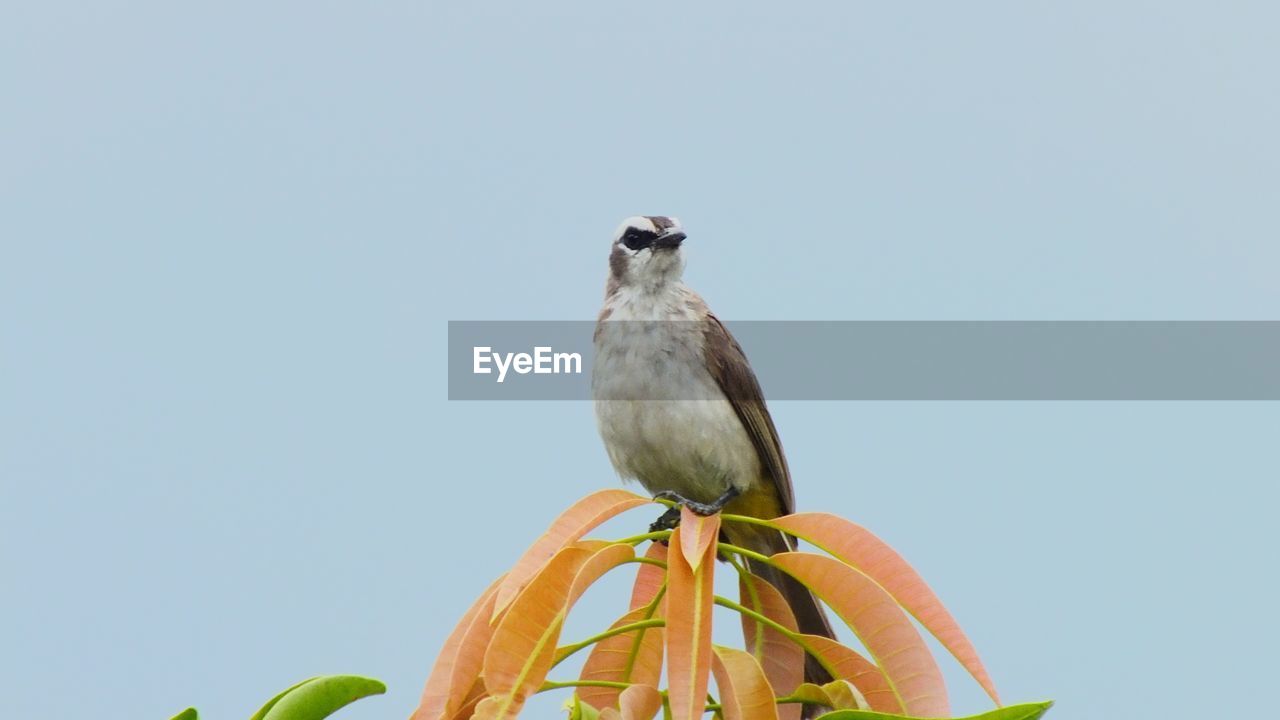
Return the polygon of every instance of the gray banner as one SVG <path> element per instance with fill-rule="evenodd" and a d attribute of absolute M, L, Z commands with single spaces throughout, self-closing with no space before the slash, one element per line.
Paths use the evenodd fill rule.
<path fill-rule="evenodd" d="M 743 348 L 769 400 L 1280 400 L 1280 321 L 1144 321 L 1122 322 L 1084 321 L 926 321 L 904 322 L 842 321 L 746 321 L 726 324 Z M 449 399 L 454 400 L 591 400 L 594 321 L 450 321 L 449 326 Z M 664 384 L 656 381 L 653 396 L 630 399 L 696 399 L 661 395 Z M 698 330 L 686 322 L 681 330 Z"/>

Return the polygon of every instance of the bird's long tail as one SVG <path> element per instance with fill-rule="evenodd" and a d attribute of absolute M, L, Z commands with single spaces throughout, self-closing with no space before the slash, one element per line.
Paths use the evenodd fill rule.
<path fill-rule="evenodd" d="M 819 601 L 811 591 L 789 575 L 775 568 L 759 562 L 748 560 L 748 570 L 757 576 L 765 579 L 778 589 L 790 607 L 796 619 L 799 632 L 836 639 L 836 635 L 828 618 Z M 731 543 L 768 555 L 793 549 L 785 535 L 759 526 L 740 525 L 735 527 L 726 526 L 726 532 Z M 811 655 L 806 654 L 804 678 L 807 683 L 824 684 L 833 679 L 829 672 Z M 811 717 L 812 707 L 806 706 L 805 717 Z"/>

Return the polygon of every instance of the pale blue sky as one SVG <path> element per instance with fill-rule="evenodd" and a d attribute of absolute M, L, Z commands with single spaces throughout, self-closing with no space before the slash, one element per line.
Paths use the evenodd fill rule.
<path fill-rule="evenodd" d="M 615 483 L 586 403 L 447 403 L 444 364 L 447 319 L 593 318 L 613 227 L 627 214 L 679 214 L 690 233 L 688 278 L 726 319 L 1277 319 L 1280 15 L 1270 3 L 1111 2 L 878 4 L 648 3 L 51 3 L 0 7 L 0 678 L 0 717 L 161 718 L 194 703 L 210 718 L 245 717 L 275 691 L 311 673 L 355 672 L 384 678 L 391 692 L 345 711 L 350 720 L 406 717 L 451 623 L 571 498 Z M 1274 565 L 1280 406 L 1242 403 L 776 403 L 773 409 L 796 476 L 800 508 L 832 510 L 866 524 L 904 552 L 960 618 L 1009 701 L 1056 697 L 1058 718 L 1193 717 L 1195 705 L 1241 715 L 1273 694 L 1276 642 Z M 984 709 L 979 691 L 947 663 L 957 712 Z M 436 564 L 444 551 L 467 553 L 465 562 Z M 574 627 L 611 620 L 612 605 Z"/>

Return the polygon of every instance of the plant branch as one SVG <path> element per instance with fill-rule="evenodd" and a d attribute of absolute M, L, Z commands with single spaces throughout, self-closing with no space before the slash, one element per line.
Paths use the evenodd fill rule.
<path fill-rule="evenodd" d="M 542 686 L 538 689 L 537 693 L 558 689 L 581 687 L 602 687 L 620 689 L 626 689 L 631 687 L 631 683 L 612 681 L 575 680 L 573 681 L 545 681 Z"/>
<path fill-rule="evenodd" d="M 773 566 L 772 561 L 770 557 L 745 548 L 727 543 L 721 542 L 717 546 L 719 550 L 724 551 L 731 552 L 756 561 Z"/>
<path fill-rule="evenodd" d="M 635 545 L 647 540 L 668 540 L 672 534 L 672 530 L 661 530 L 642 534 L 629 537 L 614 541 L 620 544 L 628 544 Z"/>
<path fill-rule="evenodd" d="M 573 654 L 591 645 L 614 636 L 642 629 L 665 626 L 665 620 L 658 618 L 652 618 L 639 621 L 610 629 L 579 642 L 561 647 L 557 651 L 558 656 L 553 663 L 552 667 L 554 667 Z"/>

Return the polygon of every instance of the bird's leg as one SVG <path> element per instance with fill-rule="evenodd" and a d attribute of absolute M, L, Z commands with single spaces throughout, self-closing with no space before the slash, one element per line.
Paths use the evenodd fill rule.
<path fill-rule="evenodd" d="M 696 514 L 704 516 L 712 515 L 721 511 L 727 504 L 740 495 L 740 491 L 736 486 L 730 485 L 725 493 L 709 504 L 695 501 L 682 496 L 672 491 L 663 491 L 654 495 L 655 499 L 664 499 L 673 501 L 689 509 Z M 660 523 L 669 516 L 678 521 L 679 513 L 679 507 L 672 507 L 659 519 Z M 672 523 L 672 528 L 677 523 Z"/>

